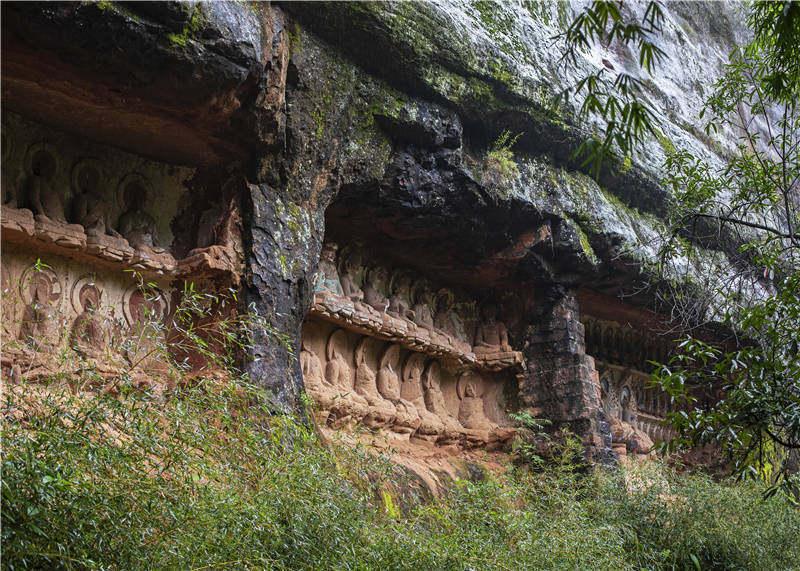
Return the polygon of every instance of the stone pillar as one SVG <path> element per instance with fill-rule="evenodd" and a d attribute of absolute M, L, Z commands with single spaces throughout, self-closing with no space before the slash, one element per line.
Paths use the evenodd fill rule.
<path fill-rule="evenodd" d="M 301 413 L 302 378 L 298 359 L 302 324 L 313 293 L 313 286 L 322 240 L 321 213 L 309 211 L 291 200 L 283 197 L 273 188 L 266 184 L 249 184 L 243 204 L 245 252 L 247 260 L 243 300 L 250 311 L 254 310 L 266 325 L 255 332 L 253 343 L 245 368 L 251 380 L 267 389 L 276 408 L 288 413 Z"/>
<path fill-rule="evenodd" d="M 525 355 L 527 362 L 527 374 L 520 387 L 520 395 L 523 402 L 535 415 L 552 421 L 554 429 L 566 427 L 584 440 L 590 460 L 606 462 L 614 460 L 610 447 L 610 429 L 601 408 L 599 379 L 593 358 L 585 353 L 584 328 L 580 320 L 579 307 L 575 293 L 559 285 L 553 285 L 545 291 L 536 314 L 526 333 Z"/>

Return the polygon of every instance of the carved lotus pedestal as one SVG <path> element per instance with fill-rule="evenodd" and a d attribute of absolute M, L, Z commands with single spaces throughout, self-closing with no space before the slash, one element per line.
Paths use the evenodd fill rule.
<path fill-rule="evenodd" d="M 14 239 L 29 238 L 35 235 L 35 222 L 33 214 L 29 209 L 19 209 L 3 206 L 0 210 L 2 213 L 2 231 L 4 239 Z"/>
<path fill-rule="evenodd" d="M 35 230 L 37 239 L 41 240 L 48 243 L 53 243 L 61 247 L 71 249 L 85 249 L 87 237 L 82 226 L 78 224 L 67 224 L 54 221 L 43 215 L 35 215 Z"/>
<path fill-rule="evenodd" d="M 171 273 L 175 271 L 176 267 L 176 262 L 174 257 L 167 252 L 144 246 L 135 251 L 130 261 L 130 266 L 135 269 L 146 271 L 152 271 L 158 273 Z"/>
<path fill-rule="evenodd" d="M 87 236 L 86 245 L 87 253 L 112 262 L 126 262 L 131 260 L 134 255 L 134 250 L 124 238 L 119 238 L 114 236 L 91 234 Z"/>

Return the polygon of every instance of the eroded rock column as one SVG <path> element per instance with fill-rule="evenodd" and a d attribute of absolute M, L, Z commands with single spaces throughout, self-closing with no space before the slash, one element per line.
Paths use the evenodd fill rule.
<path fill-rule="evenodd" d="M 248 261 L 245 300 L 267 325 L 257 328 L 251 354 L 246 365 L 250 378 L 271 392 L 275 404 L 287 412 L 300 410 L 299 397 L 302 391 L 300 365 L 297 357 L 300 353 L 300 331 L 313 288 L 313 280 L 319 256 L 321 233 L 313 230 L 317 227 L 313 214 L 291 202 L 280 198 L 268 184 L 249 184 L 244 203 L 246 247 L 249 254 Z"/>
<path fill-rule="evenodd" d="M 520 395 L 524 404 L 529 407 L 536 416 L 552 420 L 554 429 L 567 428 L 583 439 L 589 458 L 596 461 L 611 460 L 610 437 L 600 402 L 599 381 L 593 358 L 585 353 L 584 328 L 580 321 L 580 309 L 574 293 L 563 286 L 555 285 L 547 288 L 542 297 L 539 309 L 526 333 L 527 339 L 525 351 L 527 370 L 520 388 Z"/>

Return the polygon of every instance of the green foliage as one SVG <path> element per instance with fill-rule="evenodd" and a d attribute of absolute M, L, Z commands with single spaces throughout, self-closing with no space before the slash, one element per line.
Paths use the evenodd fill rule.
<path fill-rule="evenodd" d="M 724 346 L 713 346 L 689 337 L 681 345 L 682 351 L 656 373 L 655 379 L 685 410 L 671 414 L 671 421 L 680 434 L 674 446 L 715 443 L 727 451 L 738 474 L 754 474 L 769 482 L 768 495 L 779 485 L 797 494 L 797 476 L 791 477 L 790 453 L 800 451 L 800 358 L 798 354 L 800 262 L 800 115 L 797 104 L 800 87 L 800 4 L 796 2 L 752 2 L 747 20 L 753 32 L 752 42 L 733 51 L 699 118 L 707 120 L 706 132 L 731 134 L 736 138 L 721 167 L 663 140 L 663 133 L 642 96 L 642 81 L 620 73 L 610 82 L 604 69 L 579 79 L 573 90 L 584 95 L 581 117 L 600 117 L 604 133 L 588 140 L 578 150 L 596 177 L 609 158 L 628 160 L 649 134 L 655 136 L 667 153 L 665 168 L 670 194 L 670 226 L 660 250 L 665 279 L 658 286 L 670 290 L 661 295 L 672 304 L 677 326 L 694 328 L 708 320 L 721 321 L 736 336 Z M 650 1 L 640 22 L 624 16 L 621 1 L 596 0 L 583 10 L 561 37 L 565 40 L 564 61 L 575 66 L 579 51 L 616 41 L 638 51 L 641 70 L 652 75 L 664 53 L 653 43 L 663 18 L 658 2 Z M 675 285 L 674 272 L 698 271 L 690 262 L 696 245 L 725 251 L 739 270 L 730 276 L 704 276 L 703 291 L 690 293 Z M 697 403 L 694 394 L 702 391 L 716 395 L 707 402 Z"/>
<path fill-rule="evenodd" d="M 737 474 L 759 478 L 768 484 L 767 496 L 781 488 L 798 498 L 800 483 L 791 458 L 800 451 L 800 236 L 800 197 L 797 186 L 800 175 L 800 114 L 797 107 L 800 82 L 797 48 L 800 43 L 800 4 L 756 2 L 751 5 L 749 21 L 755 35 L 751 43 L 733 52 L 700 117 L 707 119 L 706 132 L 736 133 L 733 150 L 724 166 L 712 165 L 684 150 L 675 151 L 666 159 L 667 181 L 671 188 L 671 232 L 662 248 L 662 258 L 669 262 L 679 250 L 691 255 L 696 243 L 726 250 L 741 268 L 735 275 L 709 289 L 710 301 L 718 307 L 718 318 L 736 336 L 725 344 L 711 344 L 688 336 L 680 345 L 681 351 L 655 373 L 655 379 L 685 409 L 669 416 L 681 436 L 672 443 L 673 448 L 712 443 L 727 453 Z M 696 394 L 710 393 L 716 396 L 709 402 L 697 402 Z M 706 318 L 703 313 L 693 316 L 695 323 Z"/>
<path fill-rule="evenodd" d="M 55 391 L 43 397 L 36 411 L 27 412 L 24 422 L 6 426 L 4 437 L 3 524 L 4 564 L 9 568 L 56 568 L 135 569 L 216 567 L 265 568 L 280 560 L 289 569 L 347 552 L 364 522 L 353 525 L 342 513 L 355 514 L 364 495 L 337 478 L 332 457 L 316 444 L 314 435 L 285 418 L 268 417 L 268 403 L 260 392 L 244 385 L 217 387 L 206 381 L 160 403 L 153 395 L 133 393 L 121 400 L 104 397 L 79 397 Z M 20 411 L 25 404 L 10 394 L 7 405 Z"/>
<path fill-rule="evenodd" d="M 750 341 L 730 351 L 691 337 L 679 343 L 679 350 L 668 364 L 663 365 L 653 374 L 656 380 L 680 406 L 681 410 L 670 413 L 668 420 L 681 436 L 670 443 L 671 449 L 712 443 L 719 446 L 731 459 L 738 476 L 753 477 L 768 482 L 767 496 L 782 487 L 796 494 L 800 491 L 800 478 L 791 468 L 791 450 L 800 450 L 800 306 L 796 295 L 800 288 L 800 273 L 795 273 L 779 284 L 779 292 L 760 303 L 753 304 L 736 313 L 736 326 Z M 720 399 L 712 403 L 697 402 L 698 388 Z"/>
<path fill-rule="evenodd" d="M 544 450 L 552 441 L 549 434 L 545 432 L 545 428 L 551 424 L 550 420 L 536 418 L 527 411 L 521 411 L 509 415 L 517 428 L 517 434 L 513 443 L 512 452 L 516 457 L 517 461 L 535 468 L 540 468 L 545 465 Z"/>
<path fill-rule="evenodd" d="M 122 399 L 59 391 L 57 387 L 18 386 L 6 392 L 6 409 L 13 413 L 4 426 L 2 541 L 4 567 L 10 569 L 417 569 L 690 569 L 695 557 L 704 568 L 797 568 L 800 552 L 796 537 L 800 515 L 779 498 L 764 503 L 754 486 L 719 484 L 702 477 L 677 476 L 657 466 L 625 472 L 587 472 L 575 469 L 568 452 L 563 463 L 537 472 L 522 468 L 478 482 L 458 481 L 444 498 L 401 510 L 384 486 L 393 474 L 383 460 L 357 450 L 322 446 L 312 432 L 283 417 L 271 416 L 262 391 L 240 383 L 227 385 L 204 381 L 163 397 L 131 390 Z"/>
<path fill-rule="evenodd" d="M 193 282 L 185 282 L 178 302 L 167 320 L 163 320 L 154 309 L 163 293 L 154 282 L 145 281 L 141 275 L 134 271 L 129 271 L 146 301 L 142 318 L 134 330 L 134 334 L 123 340 L 120 348 L 127 354 L 135 356 L 129 363 L 129 374 L 149 359 L 158 358 L 178 370 L 186 371 L 197 365 L 197 358 L 202 359 L 206 366 L 223 370 L 235 375 L 240 374 L 238 366 L 244 354 L 252 347 L 254 335 L 258 332 L 264 333 L 283 345 L 292 353 L 291 342 L 287 335 L 277 331 L 252 305 L 246 308 L 241 307 L 238 291 L 234 288 L 224 291 L 203 291 Z M 190 357 L 194 357 L 194 362 L 190 363 Z"/>
<path fill-rule="evenodd" d="M 510 131 L 504 130 L 499 136 L 493 144 L 484 162 L 483 169 L 482 183 L 490 187 L 497 187 L 510 184 L 520 176 L 519 168 L 514 158 L 513 148 L 522 133 L 512 135 Z"/>
<path fill-rule="evenodd" d="M 677 474 L 652 463 L 628 469 L 624 475 L 625 486 L 608 484 L 614 480 L 605 479 L 605 486 L 600 492 L 604 515 L 624 528 L 625 548 L 638 568 L 695 569 L 795 569 L 800 567 L 796 537 L 799 513 L 782 497 L 766 502 L 762 499 L 760 487 L 752 484 L 720 485 L 701 475 Z"/>
<path fill-rule="evenodd" d="M 800 94 L 800 19 L 800 2 L 790 0 L 752 2 L 747 23 L 754 33 L 754 38 L 745 51 L 748 59 L 760 62 L 764 72 L 760 74 L 761 86 L 769 99 L 789 105 L 795 105 Z"/>
<path fill-rule="evenodd" d="M 602 131 L 587 138 L 576 151 L 575 155 L 583 160 L 583 167 L 589 168 L 596 179 L 605 165 L 612 161 L 624 165 L 641 148 L 647 136 L 657 136 L 660 132 L 654 110 L 642 97 L 645 80 L 623 72 L 616 72 L 604 67 L 583 77 L 557 96 L 559 100 L 566 100 L 575 95 L 584 97 L 578 116 L 585 120 L 600 118 Z M 595 42 L 607 46 L 618 42 L 638 52 L 638 62 L 643 74 L 653 74 L 657 65 L 666 55 L 653 41 L 653 36 L 661 31 L 663 12 L 658 2 L 650 1 L 640 21 L 628 19 L 623 15 L 623 2 L 619 0 L 595 0 L 583 9 L 564 32 L 558 36 L 564 43 L 565 49 L 561 61 L 576 69 L 579 51 L 590 51 Z"/>

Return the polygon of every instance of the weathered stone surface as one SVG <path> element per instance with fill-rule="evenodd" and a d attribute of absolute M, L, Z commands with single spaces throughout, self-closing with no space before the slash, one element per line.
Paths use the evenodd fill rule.
<path fill-rule="evenodd" d="M 528 359 L 528 371 L 520 387 L 521 398 L 537 415 L 556 421 L 556 429 L 565 426 L 582 438 L 596 459 L 603 460 L 609 455 L 603 433 L 607 429 L 601 409 L 594 359 L 585 353 L 584 331 L 580 319 L 579 308 L 573 293 L 558 286 L 550 289 L 542 300 L 538 315 L 527 331 L 528 345 L 525 352 Z"/>
<path fill-rule="evenodd" d="M 133 195 L 150 197 L 143 205 L 116 195 L 123 180 L 93 189 L 70 180 L 64 164 L 53 181 L 23 161 L 18 148 L 9 154 L 25 173 L 22 182 L 3 180 L 13 191 L 3 214 L 3 240 L 29 250 L 35 241 L 64 268 L 78 262 L 114 275 L 131 268 L 149 271 L 163 281 L 199 279 L 241 287 L 242 308 L 253 308 L 267 322 L 244 361 L 252 380 L 270 389 L 279 410 L 299 411 L 303 387 L 343 426 L 357 424 L 417 438 L 432 446 L 493 447 L 511 438 L 499 419 L 499 384 L 532 411 L 578 433 L 598 460 L 612 457 L 616 431 L 626 452 L 642 454 L 651 446 L 639 431 L 652 434 L 659 411 L 642 408 L 640 425 L 602 407 L 599 371 L 587 349 L 576 291 L 590 289 L 613 297 L 652 272 L 667 191 L 657 182 L 666 142 L 653 141 L 643 162 L 609 168 L 595 183 L 571 156 L 590 128 L 574 118 L 578 99 L 559 109 L 548 104 L 551 96 L 575 79 L 559 73 L 552 36 L 564 28 L 572 9 L 565 4 L 449 2 L 346 3 L 54 3 L 3 3 L 3 106 L 24 115 L 64 148 L 51 126 L 131 152 L 160 174 L 179 170 L 181 193 L 164 181 Z M 730 4 L 710 18 L 706 8 L 676 3 L 669 6 L 664 47 L 683 66 L 670 68 L 648 88 L 648 97 L 664 103 L 670 120 L 667 138 L 717 162 L 724 157 L 726 141 L 703 138 L 683 119 L 697 112 L 709 70 L 718 69 L 731 40 L 742 33 Z M 350 352 L 304 343 L 303 326 L 319 321 L 371 339 Z M 501 306 L 505 312 L 476 337 L 447 291 L 467 292 L 474 307 Z M 504 129 L 520 135 L 508 180 L 491 174 L 487 154 Z M 344 251 L 367 250 L 382 266 L 366 269 L 370 279 L 349 275 L 357 267 L 331 265 L 330 242 Z M 701 262 L 677 261 L 681 268 L 723 276 L 731 267 L 723 251 L 708 251 Z M 82 316 L 77 338 L 86 354 L 101 336 L 85 303 L 69 319 Z M 583 70 L 594 68 L 601 57 L 622 69 L 630 55 L 600 47 L 579 62 Z M 393 352 L 415 352 L 438 364 L 399 370 Z M 136 321 L 132 294 L 113 290 L 130 328 Z M 470 375 L 507 374 L 503 383 L 472 383 Z M 90 208 L 96 192 L 113 197 L 108 208 Z M 372 364 L 373 341 L 392 345 Z M 34 331 L 43 319 L 31 308 L 25 327 Z M 59 211 L 82 199 L 77 220 Z M 437 374 L 462 375 L 451 380 L 437 393 Z M 620 366 L 636 366 L 629 354 L 610 359 Z M 635 432 L 619 430 L 617 419 Z M 652 301 L 640 296 L 628 304 Z"/>
<path fill-rule="evenodd" d="M 719 164 L 733 139 L 726 133 L 710 140 L 685 118 L 696 116 L 702 105 L 710 73 L 719 73 L 731 45 L 746 34 L 736 5 L 673 3 L 665 8 L 667 16 L 659 45 L 670 57 L 648 85 L 645 95 L 658 109 L 666 109 L 664 138 L 650 141 L 647 150 L 634 165 L 605 173 L 599 185 L 580 173 L 572 154 L 591 126 L 577 123 L 574 112 L 581 102 L 577 97 L 558 110 L 548 104 L 550 98 L 577 79 L 559 65 L 560 45 L 552 39 L 570 22 L 574 8 L 565 3 L 552 5 L 486 4 L 452 1 L 429 3 L 327 3 L 321 6 L 302 3 L 289 3 L 286 8 L 308 28 L 343 51 L 360 66 L 416 100 L 435 101 L 456 112 L 466 127 L 466 138 L 481 149 L 504 129 L 523 134 L 515 149 L 522 176 L 498 189 L 486 189 L 487 200 L 506 212 L 522 212 L 529 221 L 553 219 L 554 242 L 566 251 L 553 257 L 561 262 L 561 271 L 571 277 L 591 275 L 602 278 L 599 285 L 616 296 L 625 280 L 651 269 L 656 258 L 652 240 L 661 226 L 657 217 L 663 213 L 666 191 L 658 183 L 662 158 L 671 146 L 684 147 Z M 578 61 L 579 73 L 596 68 L 603 59 L 616 69 L 630 68 L 628 51 L 594 45 L 591 53 Z M 676 274 L 682 279 L 700 272 L 730 272 L 730 263 L 711 251 L 686 273 L 690 260 L 678 258 Z M 462 192 L 449 195 L 470 195 L 470 184 L 461 182 Z M 394 137 L 398 140 L 410 130 L 406 127 Z M 425 173 L 414 164 L 408 170 Z M 529 260 L 539 270 L 541 260 Z M 397 114 L 381 110 L 381 117 Z M 502 224 L 507 233 L 513 224 Z"/>
<path fill-rule="evenodd" d="M 153 157 L 187 163 L 214 163 L 226 155 L 246 153 L 229 122 L 244 101 L 255 96 L 248 92 L 265 67 L 269 46 L 264 29 L 269 10 L 236 2 L 192 3 L 168 2 L 146 3 L 131 2 L 43 3 L 12 2 L 3 4 L 3 104 L 46 122 Z"/>

